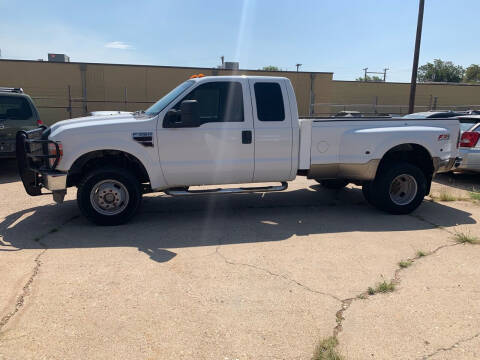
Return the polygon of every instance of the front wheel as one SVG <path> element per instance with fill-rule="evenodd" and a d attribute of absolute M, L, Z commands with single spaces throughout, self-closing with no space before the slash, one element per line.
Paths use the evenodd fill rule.
<path fill-rule="evenodd" d="M 417 208 L 422 202 L 427 190 L 427 181 L 423 172 L 417 167 L 409 163 L 399 163 L 385 166 L 380 172 L 375 180 L 365 190 L 370 198 L 369 202 L 380 209 L 393 214 L 408 214 Z"/>
<path fill-rule="evenodd" d="M 134 175 L 126 169 L 114 167 L 109 167 L 92 171 L 84 177 L 78 186 L 77 197 L 77 202 L 81 211 L 86 218 L 99 225 L 119 225 L 128 221 L 136 212 L 140 205 L 142 197 L 140 183 Z"/>

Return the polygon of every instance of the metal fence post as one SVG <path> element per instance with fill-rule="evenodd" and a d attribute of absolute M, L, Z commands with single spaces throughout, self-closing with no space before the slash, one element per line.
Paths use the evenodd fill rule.
<path fill-rule="evenodd" d="M 310 116 L 314 115 L 315 111 L 315 101 L 314 84 L 315 74 L 311 73 L 310 74 L 310 95 L 309 114 Z"/>
<path fill-rule="evenodd" d="M 71 91 L 71 87 L 69 84 L 67 88 L 68 90 L 68 107 L 67 111 L 69 112 L 69 118 L 71 119 L 73 117 L 72 114 L 72 104 Z"/>

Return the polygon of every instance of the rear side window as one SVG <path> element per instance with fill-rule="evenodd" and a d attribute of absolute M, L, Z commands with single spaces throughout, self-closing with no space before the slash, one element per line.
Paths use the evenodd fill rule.
<path fill-rule="evenodd" d="M 23 97 L 9 96 L 0 96 L 0 119 L 21 120 L 27 120 L 33 117 L 31 108 L 27 99 Z"/>
<path fill-rule="evenodd" d="M 197 87 L 176 105 L 175 108 L 179 109 L 180 105 L 183 100 L 198 100 L 199 116 L 203 123 L 214 122 L 244 122 L 243 105 L 243 95 L 241 82 L 209 82 Z"/>
<path fill-rule="evenodd" d="M 260 121 L 283 121 L 285 118 L 285 113 L 282 92 L 279 84 L 270 82 L 266 83 L 258 82 L 254 84 L 255 97 L 257 108 L 257 116 Z"/>

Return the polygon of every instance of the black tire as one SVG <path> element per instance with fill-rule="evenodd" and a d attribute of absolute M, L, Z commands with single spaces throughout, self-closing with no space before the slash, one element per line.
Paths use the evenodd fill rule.
<path fill-rule="evenodd" d="M 324 187 L 328 189 L 334 189 L 336 190 L 341 189 L 348 185 L 349 183 L 348 181 L 341 179 L 330 179 L 326 180 L 315 180 Z"/>
<path fill-rule="evenodd" d="M 142 197 L 141 186 L 138 180 L 129 170 L 118 167 L 106 167 L 100 169 L 94 170 L 84 176 L 78 185 L 77 198 L 78 205 L 83 215 L 95 224 L 110 226 L 124 224 L 134 216 L 140 206 Z M 94 204 L 102 211 L 99 201 L 91 200 L 92 189 L 101 182 L 108 180 L 113 180 L 114 182 L 106 182 L 106 186 L 113 183 L 113 191 L 117 188 L 124 195 L 119 202 L 120 204 L 117 208 L 109 211 L 120 211 L 117 213 L 107 214 L 97 211 Z M 106 199 L 103 205 L 110 206 Z M 103 209 L 107 213 L 110 209 Z M 106 190 L 111 192 L 107 186 Z M 92 197 L 98 199 L 93 194 Z"/>
<path fill-rule="evenodd" d="M 427 191 L 427 181 L 423 172 L 416 166 L 409 163 L 398 163 L 396 164 L 387 164 L 381 168 L 376 178 L 371 184 L 366 187 L 366 193 L 370 198 L 369 202 L 373 205 L 382 210 L 394 214 L 406 214 L 410 213 L 414 210 L 422 203 Z"/>

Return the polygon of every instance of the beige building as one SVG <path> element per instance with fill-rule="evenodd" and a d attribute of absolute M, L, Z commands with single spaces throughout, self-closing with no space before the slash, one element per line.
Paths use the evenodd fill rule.
<path fill-rule="evenodd" d="M 85 63 L 60 63 L 37 61 L 11 60 L 0 60 L 0 86 L 21 87 L 33 97 L 39 109 L 42 120 L 48 124 L 63 119 L 80 116 L 94 110 L 125 110 L 129 111 L 144 109 L 161 97 L 171 89 L 194 74 L 217 75 L 241 74 L 250 75 L 285 76 L 291 80 L 296 92 L 300 116 L 323 116 L 333 114 L 340 110 L 359 110 L 369 113 L 406 113 L 408 102 L 409 84 L 406 83 L 335 81 L 331 72 L 303 72 L 242 70 L 234 71 L 212 68 L 201 68 Z M 434 107 L 439 108 L 471 108 L 480 103 L 480 86 L 460 84 L 420 84 L 417 88 L 416 110 L 419 111 Z"/>

